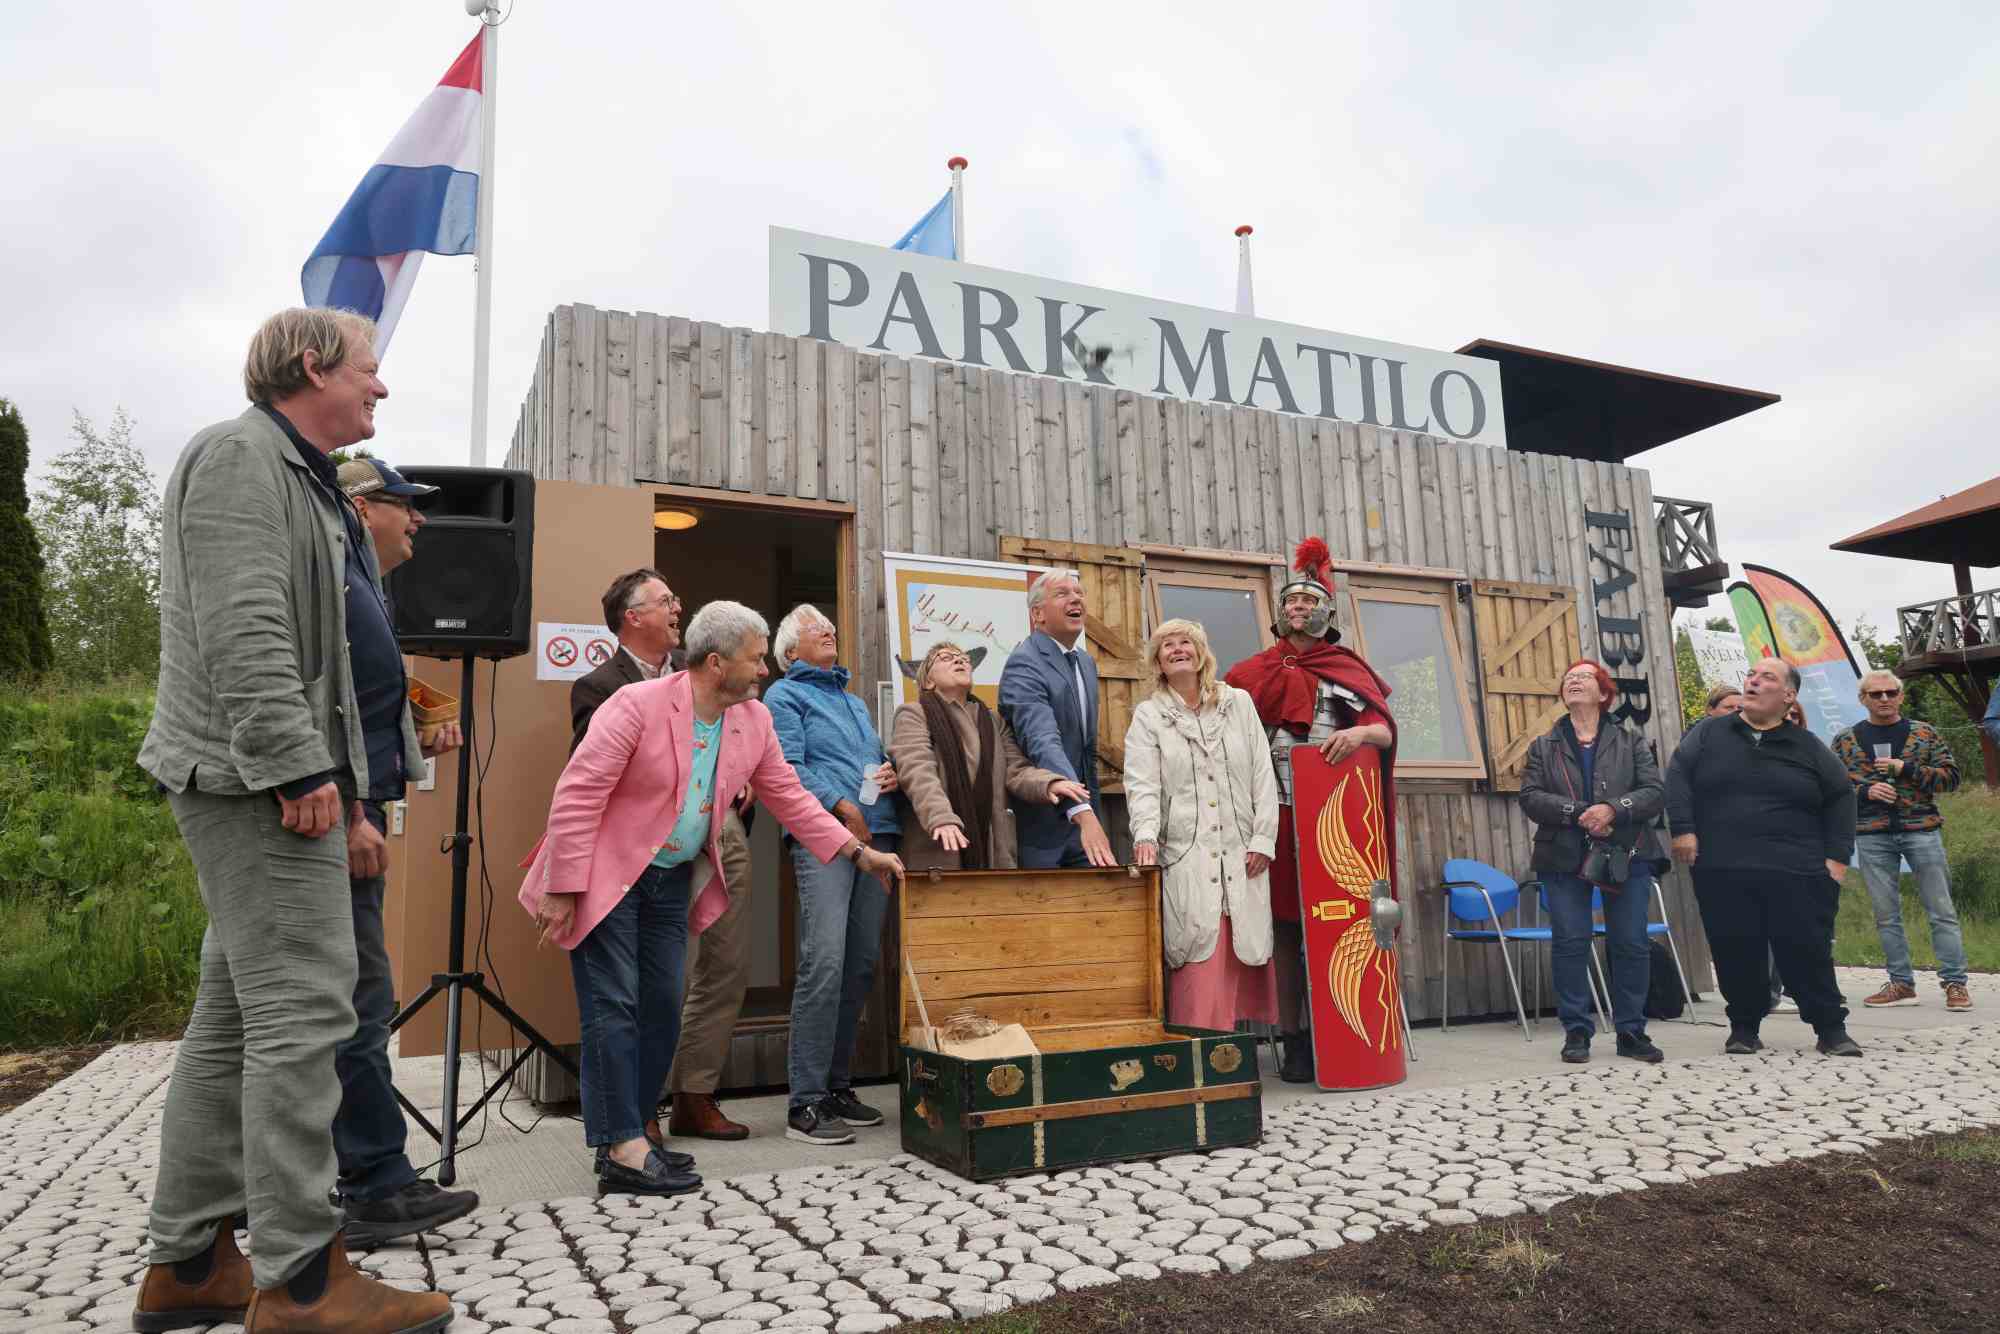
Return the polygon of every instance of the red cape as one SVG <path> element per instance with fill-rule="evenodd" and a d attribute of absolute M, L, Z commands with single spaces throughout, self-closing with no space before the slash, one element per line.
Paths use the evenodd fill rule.
<path fill-rule="evenodd" d="M 1283 726 L 1303 741 L 1313 719 L 1318 681 L 1323 680 L 1351 691 L 1366 704 L 1360 723 L 1383 722 L 1390 730 L 1391 744 L 1383 754 L 1381 768 L 1384 826 L 1389 842 L 1389 868 L 1394 878 L 1396 829 L 1394 779 L 1397 725 L 1386 703 L 1392 688 L 1356 653 L 1335 644 L 1321 644 L 1301 653 L 1282 639 L 1268 649 L 1235 665 L 1225 676 L 1226 683 L 1250 693 L 1260 718 L 1268 726 Z M 1294 846 L 1282 838 L 1274 873 L 1279 863 L 1288 874 L 1272 874 L 1273 914 L 1287 921 L 1300 920 Z"/>

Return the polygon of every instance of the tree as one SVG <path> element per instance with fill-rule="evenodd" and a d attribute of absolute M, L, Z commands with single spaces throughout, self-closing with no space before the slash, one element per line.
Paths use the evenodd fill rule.
<path fill-rule="evenodd" d="M 40 675 L 52 665 L 53 655 L 43 596 L 44 558 L 30 515 L 25 480 L 29 457 L 28 432 L 14 404 L 0 397 L 0 677 L 11 678 Z"/>
<path fill-rule="evenodd" d="M 45 552 L 44 595 L 56 665 L 70 678 L 86 681 L 155 674 L 159 656 L 159 564 L 162 504 L 152 474 L 132 440 L 132 423 L 121 407 L 102 433 L 79 411 L 71 431 L 77 445 L 52 460 L 46 485 L 36 494 L 31 513 Z"/>

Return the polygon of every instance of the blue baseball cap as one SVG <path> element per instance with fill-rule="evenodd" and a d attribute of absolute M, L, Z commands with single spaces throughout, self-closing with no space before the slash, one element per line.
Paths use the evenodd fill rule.
<path fill-rule="evenodd" d="M 384 461 L 371 458 L 352 460 L 339 466 L 337 476 L 340 487 L 350 499 L 379 494 L 404 500 L 417 509 L 425 508 L 439 492 L 439 487 L 426 484 L 413 483 Z"/>

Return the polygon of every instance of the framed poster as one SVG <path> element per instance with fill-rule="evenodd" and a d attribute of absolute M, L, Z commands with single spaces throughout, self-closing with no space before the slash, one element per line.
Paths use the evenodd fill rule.
<path fill-rule="evenodd" d="M 918 693 L 914 674 L 926 653 L 940 640 L 955 643 L 973 658 L 973 692 L 990 706 L 997 707 L 997 688 L 1006 658 L 1029 634 L 1026 594 L 1034 579 L 1047 571 L 1047 567 L 887 552 L 883 556 L 886 613 L 896 702 L 914 701 Z"/>

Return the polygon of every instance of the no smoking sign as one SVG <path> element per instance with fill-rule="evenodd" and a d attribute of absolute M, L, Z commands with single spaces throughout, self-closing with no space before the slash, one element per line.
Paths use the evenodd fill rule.
<path fill-rule="evenodd" d="M 537 630 L 536 676 L 539 681 L 574 681 L 608 660 L 617 647 L 615 641 L 609 638 L 602 623 L 538 622 Z"/>

